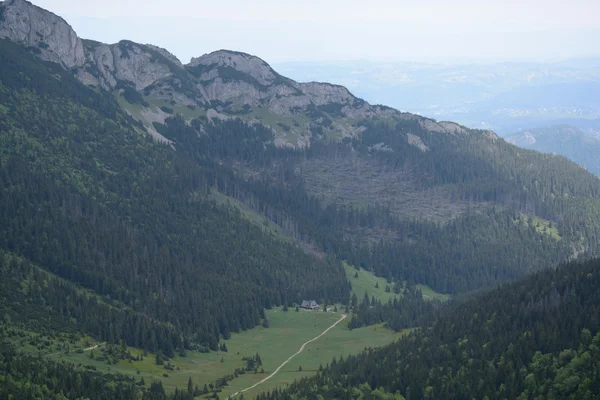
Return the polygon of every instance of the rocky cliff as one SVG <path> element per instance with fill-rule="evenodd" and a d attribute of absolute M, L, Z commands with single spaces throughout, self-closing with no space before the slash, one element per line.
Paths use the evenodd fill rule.
<path fill-rule="evenodd" d="M 0 4 L 0 38 L 6 38 L 30 47 L 45 60 L 59 63 L 66 68 L 80 67 L 85 63 L 85 57 L 83 43 L 68 23 L 63 19 L 24 0 L 9 0 Z"/>
<path fill-rule="evenodd" d="M 25 45 L 45 60 L 58 63 L 75 74 L 77 78 L 85 84 L 120 93 L 124 108 L 143 123 L 151 134 L 160 139 L 152 124 L 160 123 L 170 115 L 169 110 L 187 115 L 187 117 L 227 118 L 233 116 L 270 126 L 275 134 L 275 143 L 280 146 L 304 147 L 309 145 L 314 135 L 325 135 L 330 138 L 356 137 L 364 129 L 356 122 L 370 118 L 393 120 L 415 119 L 430 131 L 439 133 L 464 134 L 469 131 L 453 123 L 441 123 L 381 106 L 373 106 L 351 94 L 347 89 L 341 86 L 318 82 L 300 83 L 280 75 L 260 58 L 240 52 L 221 50 L 192 59 L 189 64 L 183 65 L 174 55 L 159 47 L 126 41 L 110 44 L 80 39 L 65 20 L 24 0 L 10 0 L 0 3 L 0 36 Z M 427 144 L 408 134 L 406 140 L 425 148 Z"/>

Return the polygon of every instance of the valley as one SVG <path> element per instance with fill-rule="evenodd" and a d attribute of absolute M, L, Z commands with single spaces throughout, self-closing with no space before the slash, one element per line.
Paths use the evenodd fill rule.
<path fill-rule="evenodd" d="M 296 312 L 293 307 L 284 312 L 280 307 L 266 312 L 270 327 L 257 327 L 248 331 L 233 335 L 225 342 L 227 351 L 204 353 L 188 350 L 184 356 L 179 355 L 164 361 L 164 365 L 156 365 L 156 354 L 129 347 L 120 348 L 116 344 L 114 354 L 125 353 L 134 357 L 133 361 L 104 355 L 110 344 L 95 342 L 90 336 L 73 342 L 59 338 L 49 339 L 49 346 L 37 353 L 50 360 L 72 362 L 95 371 L 110 374 L 119 373 L 139 381 L 151 382 L 159 379 L 168 391 L 187 386 L 189 379 L 202 390 L 205 384 L 211 387 L 221 378 L 231 375 L 237 370 L 244 370 L 248 364 L 242 358 L 260 355 L 261 365 L 231 379 L 218 395 L 223 399 L 243 390 L 244 398 L 253 398 L 259 393 L 287 385 L 300 378 L 310 376 L 333 359 L 358 353 L 367 347 L 377 347 L 388 344 L 400 337 L 403 333 L 394 333 L 381 325 L 349 330 L 343 323 L 335 324 L 343 318 L 342 312 L 304 311 Z M 14 338 L 18 342 L 30 336 L 37 338 L 30 343 L 42 343 L 46 340 L 30 332 L 22 331 Z M 245 390 L 268 377 L 290 357 L 294 357 L 272 377 L 254 388 Z M 305 343 L 317 337 L 318 339 L 306 344 L 301 352 L 294 356 Z"/>
<path fill-rule="evenodd" d="M 564 157 L 518 147 L 493 133 L 369 103 L 339 84 L 297 81 L 283 76 L 257 55 L 221 49 L 195 57 L 186 65 L 162 47 L 125 40 L 110 45 L 80 37 L 64 19 L 25 0 L 0 1 L 0 277 L 0 399 L 46 400 L 176 400 L 242 398 L 273 400 L 296 398 L 337 398 L 401 400 L 444 398 L 594 398 L 600 379 L 589 374 L 600 336 L 597 261 L 600 250 L 600 179 L 589 171 Z M 305 300 L 316 300 L 321 310 L 308 312 L 295 307 Z"/>

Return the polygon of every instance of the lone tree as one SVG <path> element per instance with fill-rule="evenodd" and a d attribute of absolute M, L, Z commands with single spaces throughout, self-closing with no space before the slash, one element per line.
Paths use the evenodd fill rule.
<path fill-rule="evenodd" d="M 300 310 L 298 305 L 296 305 L 295 310 L 297 312 L 301 311 Z"/>

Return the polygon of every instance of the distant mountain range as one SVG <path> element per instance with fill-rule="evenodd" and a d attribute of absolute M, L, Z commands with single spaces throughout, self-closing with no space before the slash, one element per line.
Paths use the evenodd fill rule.
<path fill-rule="evenodd" d="M 562 155 L 584 166 L 591 172 L 600 176 L 600 134 L 594 131 L 585 131 L 581 129 L 566 125 L 548 127 L 524 130 L 504 137 L 506 140 L 521 147 L 547 153 L 554 153 Z"/>

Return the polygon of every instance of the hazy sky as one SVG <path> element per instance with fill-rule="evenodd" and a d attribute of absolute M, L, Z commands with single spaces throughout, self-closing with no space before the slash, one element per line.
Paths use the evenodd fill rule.
<path fill-rule="evenodd" d="M 194 0 L 32 0 L 36 4 L 65 18 L 81 37 L 111 43 L 124 39 L 164 46 L 186 63 L 192 57 L 223 48 L 253 53 L 270 62 L 304 60 L 342 60 L 363 59 L 376 61 L 389 60 L 433 61 L 530 59 L 547 60 L 586 56 L 600 56 L 600 0 L 415 0 L 411 1 L 399 0 L 226 0 L 216 1 Z"/>

